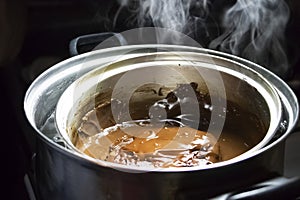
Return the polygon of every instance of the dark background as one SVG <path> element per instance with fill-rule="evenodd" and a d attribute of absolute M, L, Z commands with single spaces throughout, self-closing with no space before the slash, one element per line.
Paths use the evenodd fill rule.
<path fill-rule="evenodd" d="M 115 25 L 113 23 L 115 15 L 119 7 L 117 1 L 97 0 L 88 0 L 84 1 L 76 0 L 0 0 L 0 82 L 1 114 L 1 161 L 2 173 L 1 182 L 2 195 L 8 195 L 7 199 L 28 199 L 24 184 L 24 176 L 32 167 L 30 162 L 35 144 L 35 136 L 28 132 L 28 124 L 24 115 L 23 104 L 23 100 L 26 90 L 32 81 L 44 70 L 56 63 L 70 57 L 69 50 L 69 41 L 81 35 L 109 31 L 120 32 L 137 26 L 131 18 L 132 14 L 125 9 L 121 13 Z M 286 32 L 288 56 L 290 60 L 290 69 L 285 76 L 285 79 L 290 85 L 298 96 L 300 96 L 300 64 L 299 60 L 300 50 L 300 4 L 298 0 L 288 1 L 291 11 L 291 16 Z M 212 1 L 215 5 L 212 10 L 212 14 L 217 22 L 219 19 L 219 15 L 224 11 L 222 10 L 236 1 Z M 217 35 L 214 31 L 222 28 L 218 27 L 212 27 L 212 37 Z M 205 46 L 206 41 L 200 41 Z"/>

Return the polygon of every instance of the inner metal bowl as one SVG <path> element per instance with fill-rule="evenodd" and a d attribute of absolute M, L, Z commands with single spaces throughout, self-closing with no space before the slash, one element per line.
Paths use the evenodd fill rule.
<path fill-rule="evenodd" d="M 276 90 L 265 78 L 255 71 L 246 66 L 227 58 L 203 53 L 183 52 L 161 52 L 159 53 L 148 53 L 144 55 L 132 58 L 126 58 L 106 65 L 102 65 L 82 76 L 74 82 L 64 91 L 57 104 L 55 115 L 56 124 L 59 132 L 70 148 L 74 151 L 78 151 L 73 144 L 73 140 L 77 136 L 72 128 L 78 127 L 80 120 L 83 116 L 91 107 L 86 106 L 89 101 L 93 100 L 95 105 L 99 103 L 94 96 L 103 91 L 111 91 L 125 74 L 129 72 L 138 71 L 137 77 L 145 77 L 151 68 L 152 77 L 156 77 L 153 83 L 157 83 L 174 89 L 178 83 L 197 82 L 203 92 L 210 92 L 221 95 L 224 90 L 227 99 L 238 104 L 252 113 L 256 113 L 267 127 L 267 131 L 264 136 L 252 135 L 248 138 L 262 138 L 260 142 L 248 151 L 232 159 L 204 167 L 208 168 L 225 165 L 248 158 L 256 151 L 267 145 L 269 141 L 273 138 L 281 122 L 282 111 L 282 107 L 280 99 Z M 83 155 L 86 158 L 102 165 L 123 169 L 132 168 L 138 170 L 148 170 L 155 171 L 156 169 L 137 169 L 135 168 L 93 159 L 87 156 Z M 147 93 L 141 93 L 135 96 L 135 101 L 139 101 L 147 96 Z M 167 171 L 172 170 L 191 170 L 191 168 L 179 169 L 163 169 Z M 131 92 L 137 85 L 133 85 L 128 88 Z M 203 167 L 191 167 L 198 170 Z M 129 93 L 125 91 L 123 95 Z M 173 70 L 165 70 L 167 68 Z M 221 122 L 220 127 L 223 127 Z M 249 88 L 255 88 L 254 90 Z"/>

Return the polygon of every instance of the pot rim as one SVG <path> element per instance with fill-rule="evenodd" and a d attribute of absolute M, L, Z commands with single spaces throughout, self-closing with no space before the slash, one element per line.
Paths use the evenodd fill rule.
<path fill-rule="evenodd" d="M 148 44 L 150 45 L 131 45 L 111 48 L 99 50 L 93 52 L 89 52 L 84 54 L 73 57 L 61 62 L 50 68 L 40 75 L 31 85 L 28 89 L 25 96 L 24 105 L 25 112 L 28 120 L 33 127 L 45 141 L 49 143 L 59 149 L 60 151 L 76 157 L 78 156 L 84 159 L 86 159 L 99 165 L 100 163 L 105 167 L 111 167 L 111 162 L 109 166 L 107 164 L 108 162 L 96 160 L 96 162 L 90 157 L 70 150 L 58 145 L 40 131 L 37 127 L 34 121 L 34 118 L 31 113 L 34 109 L 34 105 L 31 105 L 32 93 L 35 88 L 44 78 L 57 72 L 55 71 L 64 71 L 58 69 L 66 65 L 71 65 L 79 62 L 92 55 L 95 55 L 103 53 L 108 53 L 111 51 L 115 51 L 134 48 L 154 48 L 162 46 L 163 48 L 186 49 L 191 50 L 189 51 L 203 52 L 214 55 L 227 57 L 227 58 L 239 61 L 243 61 L 245 63 L 255 67 L 257 69 L 272 78 L 271 83 L 276 83 L 280 85 L 280 87 L 286 90 L 284 95 L 276 86 L 274 86 L 279 94 L 284 103 L 285 107 L 288 111 L 292 111 L 293 115 L 289 112 L 289 124 L 287 129 L 285 133 L 279 138 L 275 141 L 268 145 L 250 154 L 247 158 L 248 159 L 261 153 L 262 152 L 267 150 L 275 145 L 285 139 L 294 126 L 298 118 L 299 108 L 296 96 L 288 86 L 279 78 L 276 75 L 269 71 L 256 64 L 241 58 L 228 54 L 212 50 L 204 49 L 195 47 L 191 47 L 174 45 L 161 45 L 153 44 L 155 45 Z M 225 165 L 234 164 L 226 161 L 222 161 L 222 162 L 211 165 L 204 168 L 195 167 L 183 168 L 174 168 L 176 169 L 168 168 L 151 168 L 151 171 L 170 171 L 174 172 L 200 170 L 221 167 Z M 136 167 L 133 169 L 126 165 L 124 170 L 124 165 L 114 163 L 114 168 L 118 168 L 124 171 L 146 171 L 141 168 Z M 286 94 L 287 94 L 295 101 L 291 103 L 290 99 L 286 98 Z"/>

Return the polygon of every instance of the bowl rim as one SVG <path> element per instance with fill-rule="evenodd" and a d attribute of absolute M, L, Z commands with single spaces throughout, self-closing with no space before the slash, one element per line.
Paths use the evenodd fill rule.
<path fill-rule="evenodd" d="M 57 77 L 59 73 L 63 78 L 67 78 L 71 74 L 77 73 L 80 64 L 89 56 L 98 56 L 100 55 L 109 59 L 117 57 L 117 54 L 140 49 L 155 49 L 158 47 L 174 50 L 181 50 L 191 52 L 203 52 L 231 59 L 250 67 L 267 78 L 277 91 L 279 95 L 287 114 L 287 127 L 284 133 L 277 139 L 266 146 L 250 155 L 248 159 L 253 159 L 263 153 L 269 151 L 277 146 L 284 141 L 290 135 L 299 119 L 299 105 L 297 97 L 291 88 L 284 81 L 271 71 L 253 62 L 237 56 L 219 51 L 202 48 L 179 45 L 145 44 L 147 45 L 130 45 L 108 48 L 85 53 L 67 59 L 60 62 L 49 68 L 38 76 L 31 84 L 27 90 L 24 98 L 24 102 L 23 106 L 27 120 L 37 135 L 39 140 L 55 150 L 72 159 L 94 168 L 103 167 L 105 165 L 100 165 L 89 159 L 89 157 L 84 158 L 83 155 L 73 151 L 57 143 L 51 138 L 41 131 L 35 115 L 37 106 L 42 95 L 52 84 L 59 79 Z M 223 164 L 222 166 L 214 167 L 214 169 L 220 169 L 224 167 Z M 137 170 L 127 171 L 130 172 L 138 172 Z M 106 63 L 105 59 L 100 62 L 102 63 Z M 194 169 L 197 170 L 204 170 L 202 169 Z M 239 162 L 233 163 L 238 164 Z M 132 55 L 133 57 L 137 55 Z"/>
<path fill-rule="evenodd" d="M 207 56 L 213 57 L 217 59 L 225 60 L 245 69 L 250 71 L 255 74 L 268 85 L 272 92 L 276 100 L 278 105 L 277 109 L 280 110 L 279 114 L 274 123 L 274 118 L 272 123 L 272 116 L 271 112 L 273 112 L 269 106 L 271 121 L 270 126 L 264 139 L 252 148 L 244 153 L 229 160 L 217 163 L 207 166 L 199 166 L 184 168 L 183 169 L 179 168 L 143 168 L 135 166 L 129 166 L 95 159 L 84 154 L 77 149 L 68 138 L 64 127 L 59 123 L 55 120 L 57 128 L 59 132 L 66 141 L 70 148 L 75 151 L 86 159 L 90 160 L 104 166 L 112 168 L 116 168 L 120 170 L 126 170 L 157 171 L 187 171 L 203 169 L 213 168 L 231 164 L 240 161 L 244 160 L 250 157 L 255 151 L 260 150 L 271 140 L 277 129 L 280 123 L 281 117 L 281 101 L 278 94 L 277 94 L 276 90 L 271 83 L 261 75 L 254 70 L 242 64 L 232 60 L 219 56 L 209 55 Z M 97 68 L 86 73 L 73 82 L 64 92 L 59 99 L 56 106 L 56 110 L 61 110 L 62 106 L 61 107 L 64 98 L 69 96 L 72 88 L 91 74 L 95 73 L 98 70 L 112 63 L 100 66 Z M 61 118 L 60 117 L 61 112 L 55 111 L 55 119 Z M 199 53 L 189 52 L 185 52 L 183 53 L 199 55 Z M 153 55 L 162 54 L 166 54 L 161 52 L 159 53 L 152 53 Z M 148 58 L 151 54 L 143 55 Z M 268 107 L 270 102 L 266 101 Z M 135 57 L 132 59 L 141 58 L 139 57 Z M 117 61 L 118 62 L 122 62 L 125 60 Z M 273 124 L 275 124 L 276 121 L 276 128 L 275 125 L 271 126 Z"/>

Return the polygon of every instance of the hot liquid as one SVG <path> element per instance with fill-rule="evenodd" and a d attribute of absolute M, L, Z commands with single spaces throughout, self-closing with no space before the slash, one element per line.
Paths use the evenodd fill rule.
<path fill-rule="evenodd" d="M 128 165 L 155 167 L 185 167 L 190 166 L 205 165 L 220 161 L 220 157 L 219 146 L 216 142 L 215 138 L 210 134 L 184 126 L 176 127 L 167 125 L 162 127 L 156 125 L 148 124 L 138 125 L 134 123 L 132 123 L 119 126 L 115 126 L 107 129 L 102 132 L 91 137 L 85 137 L 81 131 L 77 146 L 77 147 L 86 154 L 98 159 Z"/>
<path fill-rule="evenodd" d="M 112 116 L 111 106 L 115 105 L 109 101 L 103 102 L 95 108 L 91 110 L 82 118 L 80 126 L 77 130 L 77 137 L 74 143 L 79 150 L 92 157 L 102 160 L 127 165 L 153 167 L 185 167 L 206 165 L 230 159 L 243 153 L 255 146 L 264 136 L 266 129 L 264 125 L 255 114 L 247 112 L 242 108 L 232 102 L 228 101 L 223 113 L 220 113 L 219 118 L 226 117 L 224 129 L 218 138 L 212 133 L 207 132 L 209 123 L 215 123 L 218 119 L 210 119 L 212 110 L 213 109 L 210 105 L 210 96 L 202 94 L 196 90 L 197 86 L 194 82 L 189 85 L 182 85 L 167 94 L 165 98 L 159 97 L 142 102 L 136 102 L 130 106 L 133 121 L 116 124 Z M 199 105 L 201 115 L 199 121 L 195 122 L 193 118 L 183 117 L 180 108 L 182 101 L 175 95 L 182 90 L 186 90 L 192 88 L 196 94 L 198 101 L 186 102 L 191 107 L 195 107 L 195 103 Z M 154 111 L 161 107 L 167 111 L 166 119 L 161 119 L 154 121 L 150 120 L 148 114 L 150 106 Z M 198 124 L 197 129 L 191 128 Z M 121 101 L 118 105 L 122 105 Z"/>

